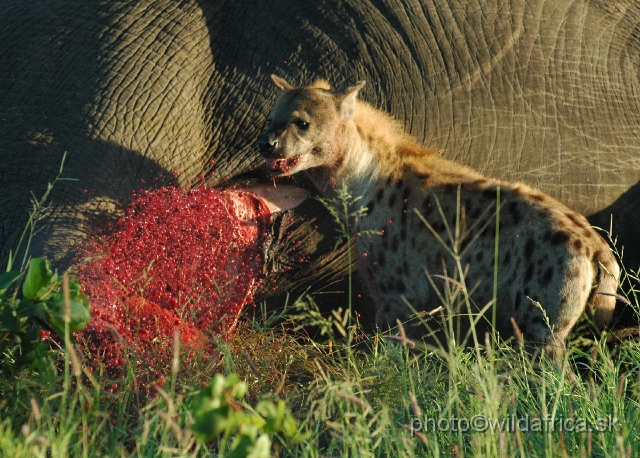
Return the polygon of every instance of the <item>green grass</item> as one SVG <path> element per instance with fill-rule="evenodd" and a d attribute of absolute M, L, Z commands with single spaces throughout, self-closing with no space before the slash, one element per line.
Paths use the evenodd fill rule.
<path fill-rule="evenodd" d="M 266 329 L 258 322 L 243 324 L 214 364 L 202 354 L 167 375 L 167 384 L 150 398 L 141 398 L 134 388 L 135 373 L 127 373 L 123 380 L 113 381 L 82 368 L 68 348 L 57 351 L 50 367 L 1 381 L 3 419 L 0 423 L 0 449 L 4 456 L 218 456 L 215 442 L 200 444 L 188 427 L 194 421 L 189 406 L 201 383 L 207 383 L 215 373 L 234 373 L 247 382 L 249 395 L 240 404 L 249 413 L 260 399 L 285 399 L 306 439 L 298 444 L 274 436 L 274 453 L 291 457 L 351 456 L 636 456 L 640 450 L 639 382 L 640 374 L 640 346 L 630 342 L 618 346 L 614 357 L 604 341 L 594 343 L 595 355 L 570 348 L 569 361 L 582 361 L 583 382 L 573 383 L 565 371 L 543 364 L 536 368 L 527 354 L 504 344 L 477 353 L 457 346 L 445 354 L 417 350 L 380 336 L 365 337 L 357 349 L 338 336 L 320 343 L 288 330 L 286 326 Z"/>
<path fill-rule="evenodd" d="M 297 421 L 297 433 L 293 439 L 277 431 L 271 432 L 271 456 L 294 457 L 437 457 L 441 456 L 490 457 L 538 456 L 631 457 L 640 455 L 640 345 L 632 341 L 609 343 L 605 334 L 594 340 L 580 336 L 570 341 L 564 367 L 557 367 L 540 358 L 533 358 L 516 343 L 502 341 L 496 336 L 475 336 L 479 344 L 474 351 L 449 342 L 435 349 L 393 335 L 363 335 L 357 320 L 349 315 L 349 302 L 345 299 L 345 311 L 337 311 L 330 317 L 319 316 L 311 300 L 298 300 L 291 311 L 277 314 L 257 313 L 258 317 L 241 323 L 232 339 L 215 342 L 218 350 L 213 354 L 174 347 L 173 359 L 166 367 L 166 383 L 146 397 L 138 388 L 133 354 L 128 354 L 124 377 L 115 380 L 86 368 L 81 351 L 68 341 L 15 375 L 0 372 L 0 456 L 15 457 L 186 456 L 253 456 L 245 454 L 232 455 L 220 439 L 203 442 L 191 431 L 198 391 L 217 374 L 235 375 L 248 386 L 246 396 L 226 395 L 230 412 L 247 414 L 238 421 L 260 414 L 259 402 L 284 400 Z M 320 339 L 309 338 L 301 324 L 312 324 L 324 331 Z M 640 310 L 634 290 L 626 292 L 636 311 Z M 636 273 L 624 273 L 636 282 Z M 233 437 L 224 437 L 227 446 Z"/>
<path fill-rule="evenodd" d="M 248 394 L 237 408 L 250 414 L 260 400 L 284 399 L 298 422 L 298 431 L 305 439 L 299 444 L 274 434 L 272 454 L 279 456 L 306 457 L 335 456 L 391 457 L 436 456 L 636 456 L 640 451 L 640 395 L 640 345 L 630 341 L 611 346 L 603 335 L 598 341 L 572 340 L 565 367 L 557 368 L 543 361 L 534 362 L 519 346 L 492 337 L 489 344 L 474 351 L 453 344 L 448 350 L 430 351 L 413 342 L 380 335 L 366 336 L 358 331 L 356 321 L 350 331 L 343 314 L 319 318 L 310 304 L 299 302 L 295 311 L 296 322 L 282 321 L 282 316 L 264 315 L 241 324 L 231 341 L 218 343 L 217 355 L 179 353 L 167 371 L 165 386 L 145 398 L 136 388 L 136 373 L 130 368 L 122 379 L 111 380 L 82 366 L 79 350 L 68 344 L 16 377 L 0 376 L 0 408 L 3 413 L 0 425 L 0 450 L 3 456 L 220 456 L 217 442 L 199 443 L 189 427 L 194 421 L 191 404 L 201 385 L 209 382 L 216 373 L 235 374 L 248 385 Z M 323 318 L 325 335 L 321 340 L 310 339 L 297 324 L 306 317 L 317 325 Z M 569 373 L 581 374 L 578 383 Z"/>

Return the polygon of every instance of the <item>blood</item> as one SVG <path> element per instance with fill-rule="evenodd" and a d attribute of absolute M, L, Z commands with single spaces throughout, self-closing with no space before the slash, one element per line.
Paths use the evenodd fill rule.
<path fill-rule="evenodd" d="M 138 191 L 123 216 L 106 236 L 91 239 L 84 251 L 96 258 L 79 266 L 78 277 L 92 304 L 92 318 L 87 328 L 76 336 L 84 348 L 91 365 L 97 367 L 102 363 L 106 372 L 116 377 L 123 374 L 125 355 L 134 355 L 137 370 L 143 365 L 156 375 L 172 356 L 173 333 L 179 329 L 183 348 L 189 350 L 206 349 L 213 336 L 231 337 L 244 307 L 253 303 L 253 293 L 263 279 L 263 262 L 261 247 L 269 212 L 266 204 L 252 193 L 226 192 L 201 186 L 190 190 L 167 187 L 152 191 Z"/>

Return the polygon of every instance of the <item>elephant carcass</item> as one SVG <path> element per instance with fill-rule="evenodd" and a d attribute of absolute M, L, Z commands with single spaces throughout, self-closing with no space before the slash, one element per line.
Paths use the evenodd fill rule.
<path fill-rule="evenodd" d="M 64 175 L 79 181 L 59 183 L 51 197 L 52 206 L 46 229 L 36 238 L 32 251 L 69 262 L 75 246 L 81 243 L 93 218 L 119 214 L 134 188 L 170 183 L 188 187 L 200 183 L 219 185 L 263 167 L 254 145 L 276 93 L 267 76 L 276 72 L 299 84 L 320 75 L 338 86 L 361 79 L 369 81 L 362 98 L 393 113 L 423 143 L 442 149 L 444 156 L 475 167 L 487 175 L 530 183 L 607 227 L 612 211 L 614 234 L 619 232 L 629 268 L 640 266 L 639 214 L 629 212 L 638 200 L 626 196 L 640 179 L 640 3 L 634 0 L 611 2 L 596 0 L 448 0 L 278 1 L 221 1 L 4 0 L 0 5 L 0 203 L 2 210 L 1 244 L 3 260 L 25 224 L 30 192 L 40 195 L 57 171 L 64 150 L 69 153 Z"/>

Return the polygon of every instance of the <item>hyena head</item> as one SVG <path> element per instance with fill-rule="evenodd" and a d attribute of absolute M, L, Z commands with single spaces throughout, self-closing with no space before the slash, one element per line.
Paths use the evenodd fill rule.
<path fill-rule="evenodd" d="M 334 92 L 325 80 L 317 80 L 311 86 L 296 88 L 281 78 L 271 74 L 272 81 L 282 91 L 268 117 L 265 133 L 258 140 L 259 152 L 265 157 L 267 170 L 276 176 L 293 174 L 300 171 L 318 167 L 331 167 L 340 162 L 339 128 L 353 118 L 355 110 L 357 92 L 365 85 L 363 81 L 340 92 Z"/>

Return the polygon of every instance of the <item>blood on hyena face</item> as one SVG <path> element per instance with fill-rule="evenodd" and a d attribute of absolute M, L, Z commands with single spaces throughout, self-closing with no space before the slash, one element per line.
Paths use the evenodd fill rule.
<path fill-rule="evenodd" d="M 265 133 L 258 141 L 260 152 L 266 158 L 267 167 L 277 174 L 290 174 L 313 167 L 330 166 L 338 160 L 334 154 L 337 149 L 335 144 L 336 130 L 341 122 L 336 98 L 329 91 L 313 88 L 304 88 L 283 92 L 278 98 L 272 111 L 268 116 Z"/>

